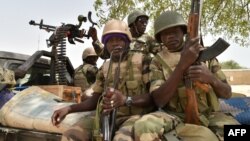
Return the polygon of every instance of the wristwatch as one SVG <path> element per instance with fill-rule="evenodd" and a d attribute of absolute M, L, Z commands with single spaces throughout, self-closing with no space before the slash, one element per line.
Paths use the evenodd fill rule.
<path fill-rule="evenodd" d="M 126 106 L 131 107 L 133 102 L 132 97 L 128 96 L 126 99 L 126 103 L 125 101 Z"/>

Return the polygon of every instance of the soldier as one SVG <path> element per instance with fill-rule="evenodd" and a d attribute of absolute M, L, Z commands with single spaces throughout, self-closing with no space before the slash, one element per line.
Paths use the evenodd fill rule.
<path fill-rule="evenodd" d="M 239 124 L 235 119 L 225 114 L 218 112 L 219 105 L 218 98 L 231 98 L 231 87 L 227 82 L 225 76 L 221 70 L 218 61 L 215 59 L 205 62 L 200 65 L 192 65 L 196 60 L 199 54 L 199 51 L 203 48 L 199 43 L 199 37 L 185 41 L 184 37 L 187 32 L 187 25 L 182 16 L 176 12 L 172 11 L 165 11 L 155 21 L 154 25 L 155 33 L 155 37 L 157 41 L 164 44 L 166 46 L 153 59 L 150 65 L 150 91 L 156 104 L 161 110 L 144 116 L 139 120 L 137 120 L 134 126 L 136 140 L 178 140 L 182 139 L 189 140 L 223 140 L 223 125 L 228 124 Z M 184 75 L 192 81 L 198 81 L 209 85 L 209 91 L 205 91 L 197 86 L 194 86 L 198 105 L 199 117 L 199 121 L 201 125 L 189 124 L 183 124 L 184 120 L 187 97 L 185 93 L 184 79 Z"/>
<path fill-rule="evenodd" d="M 96 64 L 98 57 L 93 48 L 89 47 L 84 50 L 82 54 L 82 58 L 83 64 L 79 66 L 79 67 L 75 69 L 74 82 L 74 86 L 81 87 L 82 92 L 83 92 L 89 88 L 94 83 L 96 79 L 96 75 L 98 71 L 98 67 L 97 69 Z M 85 97 L 85 94 L 83 94 L 82 101 Z"/>
<path fill-rule="evenodd" d="M 134 10 L 128 17 L 127 22 L 130 28 L 131 29 L 129 29 L 132 35 L 132 40 L 130 46 L 130 50 L 132 51 L 141 52 L 150 58 L 147 59 L 151 60 L 151 58 L 152 54 L 156 54 L 160 49 L 160 45 L 159 44 L 155 42 L 154 38 L 149 35 L 146 33 L 145 32 L 148 22 L 149 16 L 147 15 L 143 12 L 139 10 Z M 89 32 L 88 33 L 92 38 L 93 41 L 92 44 L 93 45 L 95 50 L 99 57 L 103 58 L 101 59 L 106 59 L 110 57 L 106 51 L 107 50 L 103 50 L 103 46 L 100 42 L 97 37 L 97 32 L 95 28 L 90 28 Z"/>
<path fill-rule="evenodd" d="M 150 55 L 150 53 L 154 54 L 158 52 L 160 47 L 159 44 L 156 43 L 153 37 L 152 37 L 146 33 L 145 32 L 148 22 L 149 16 L 144 13 L 145 12 L 138 10 L 136 10 L 129 14 L 127 21 L 130 28 L 130 32 L 131 32 L 133 38 L 132 42 L 130 46 L 131 50 L 135 51 L 139 51 L 147 55 Z"/>
<path fill-rule="evenodd" d="M 72 105 L 55 111 L 52 117 L 52 123 L 57 126 L 65 117 L 69 113 L 94 110 L 97 104 L 98 105 L 98 109 L 101 108 L 103 112 L 107 113 L 114 109 L 117 109 L 116 122 L 116 126 L 118 130 L 113 140 L 133 140 L 132 133 L 132 126 L 135 121 L 140 118 L 141 114 L 151 111 L 153 103 L 151 97 L 148 93 L 149 89 L 145 85 L 149 82 L 143 80 L 144 75 L 148 75 L 143 69 L 144 61 L 144 57 L 141 53 L 131 52 L 129 50 L 129 45 L 132 38 L 128 28 L 127 24 L 122 21 L 116 20 L 110 20 L 105 25 L 102 36 L 102 42 L 104 45 L 104 50 L 107 50 L 107 53 L 111 54 L 111 59 L 105 62 L 98 72 L 96 82 L 94 83 L 92 96 L 81 103 Z M 97 125 L 93 128 L 93 118 L 87 118 L 78 123 L 63 134 L 64 135 L 63 140 L 69 139 L 76 140 L 90 140 L 92 135 L 97 138 L 101 137 L 99 133 L 100 130 Z M 120 71 L 119 76 L 114 76 L 117 66 L 120 66 Z M 113 89 L 115 79 L 117 80 L 116 84 L 118 85 L 117 89 Z M 100 117 L 96 117 L 96 124 L 100 122 Z M 97 103 L 99 98 L 102 98 L 101 104 Z M 106 95 L 102 95 L 105 91 Z M 94 129 L 94 133 L 90 131 Z"/>
<path fill-rule="evenodd" d="M 103 45 L 99 40 L 97 36 L 97 31 L 94 27 L 90 27 L 89 31 L 88 32 L 88 36 L 89 34 L 92 39 L 92 44 L 96 53 L 100 58 L 104 59 L 104 60 L 109 58 L 109 56 L 107 52 L 106 51 L 108 50 L 104 50 L 104 46 Z"/>
<path fill-rule="evenodd" d="M 6 69 L 0 66 L 0 110 L 2 106 L 14 96 L 14 93 L 10 90 L 8 89 L 14 86 L 16 84 L 14 72 L 11 70 Z"/>

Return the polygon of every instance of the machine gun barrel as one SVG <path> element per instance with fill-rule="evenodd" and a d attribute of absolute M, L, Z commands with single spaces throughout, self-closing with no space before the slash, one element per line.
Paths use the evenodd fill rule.
<path fill-rule="evenodd" d="M 56 30 L 56 26 L 47 25 L 43 24 L 43 19 L 41 19 L 40 23 L 35 23 L 34 19 L 33 21 L 32 19 L 29 23 L 30 25 L 39 26 L 40 29 L 43 29 L 49 32 L 51 31 L 55 31 Z"/>

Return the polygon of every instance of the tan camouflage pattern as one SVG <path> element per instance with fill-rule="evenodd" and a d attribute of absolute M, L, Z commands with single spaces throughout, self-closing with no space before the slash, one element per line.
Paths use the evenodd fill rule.
<path fill-rule="evenodd" d="M 227 114 L 219 112 L 214 112 L 210 114 L 208 118 L 209 119 L 209 123 L 208 127 L 214 132 L 219 139 L 220 141 L 224 141 L 224 125 L 240 125 L 240 123 L 229 114 Z"/>
<path fill-rule="evenodd" d="M 142 52 L 144 54 L 150 55 L 150 53 L 152 53 L 160 51 L 160 44 L 156 42 L 154 38 L 146 33 L 143 34 L 143 35 L 137 38 L 132 38 L 132 41 L 130 45 L 130 49 L 131 51 L 135 51 Z"/>
<path fill-rule="evenodd" d="M 191 124 L 180 124 L 175 128 L 174 132 L 176 133 L 178 139 L 182 141 L 218 141 L 218 139 L 216 135 L 208 128 L 203 126 Z M 168 134 L 164 134 L 165 138 L 168 139 L 169 137 L 169 135 Z M 172 129 L 171 133 L 173 131 Z"/>
<path fill-rule="evenodd" d="M 134 141 L 133 130 L 134 124 L 137 120 L 141 118 L 141 116 L 139 115 L 132 115 L 134 116 L 130 116 L 129 119 L 128 119 L 124 122 L 122 124 L 118 130 L 117 130 L 113 139 L 113 141 Z"/>
<path fill-rule="evenodd" d="M 129 59 L 123 60 L 120 64 L 120 78 L 118 88 L 124 95 L 129 96 L 134 96 L 140 94 L 144 94 L 148 92 L 148 89 L 146 88 L 146 84 L 150 81 L 143 78 L 149 78 L 144 76 L 149 74 L 148 73 L 144 73 L 143 61 L 144 57 L 141 53 L 129 53 L 128 59 L 131 56 L 132 66 L 128 66 Z M 115 70 L 118 64 L 117 62 L 113 62 L 112 65 L 111 73 L 108 77 L 108 69 L 110 61 L 106 61 L 98 72 L 96 81 L 93 86 L 93 91 L 97 93 L 103 93 L 104 89 L 104 84 L 107 78 L 108 78 L 108 83 L 109 81 L 108 87 L 113 87 L 113 82 L 114 78 L 113 78 Z M 117 111 L 117 117 L 144 113 L 145 111 L 146 113 L 147 109 L 135 107 L 134 106 L 130 107 L 124 106 L 119 108 Z M 132 69 L 133 73 L 133 78 L 131 81 L 129 76 L 130 69 Z"/>
<path fill-rule="evenodd" d="M 193 140 L 197 141 L 202 140 L 202 141 L 207 140 L 209 141 L 214 140 L 223 140 L 223 125 L 228 124 L 240 124 L 231 116 L 229 116 L 223 113 L 211 113 L 210 105 L 208 101 L 207 97 L 201 97 L 197 98 L 199 110 L 201 114 L 200 119 L 203 124 L 202 126 L 186 124 L 183 123 L 184 113 L 183 109 L 185 109 L 185 102 L 181 101 L 182 97 L 185 101 L 185 96 L 179 93 L 184 93 L 180 88 L 184 88 L 182 83 L 175 96 L 171 99 L 168 105 L 163 108 L 166 113 L 156 117 L 154 112 L 143 116 L 140 120 L 137 120 L 134 126 L 135 133 L 135 137 L 136 141 L 142 141 L 146 139 L 153 140 L 189 140 Z M 150 65 L 150 78 L 151 84 L 150 91 L 153 91 L 162 85 L 168 78 L 171 74 L 171 70 L 173 70 L 178 62 L 180 58 L 180 53 L 171 53 L 165 48 L 157 54 L 169 65 L 169 69 L 164 68 L 161 63 L 158 59 L 154 58 L 153 59 Z M 215 58 L 206 64 L 216 77 L 223 81 L 226 81 L 226 78 L 220 68 L 219 63 Z M 208 95 L 211 93 L 202 95 L 202 91 L 196 88 L 196 94 L 200 96 Z M 174 119 L 169 115 L 169 114 L 173 115 L 179 117 Z M 179 123 L 175 127 L 173 123 Z M 182 104 L 182 107 L 178 106 Z M 177 136 L 173 136 L 175 133 Z M 169 122 L 162 122 L 167 121 Z M 177 100 L 180 99 L 180 101 Z"/>
<path fill-rule="evenodd" d="M 79 66 L 79 67 L 75 69 L 74 82 L 74 86 L 81 87 L 81 90 L 84 91 L 89 88 L 92 84 L 93 83 L 88 82 L 88 81 L 87 77 L 89 77 L 85 75 L 89 72 L 91 72 L 93 74 L 97 74 L 98 69 L 97 68 L 96 66 L 90 64 L 84 63 L 84 64 Z"/>
<path fill-rule="evenodd" d="M 93 46 L 96 53 L 100 58 L 104 59 L 108 59 L 109 58 L 109 54 L 106 49 L 105 51 L 104 49 L 104 45 L 97 39 L 96 41 L 92 43 Z"/>
<path fill-rule="evenodd" d="M 88 141 L 92 139 L 92 133 L 94 122 L 94 116 L 92 115 L 90 115 L 85 117 L 75 124 L 68 129 L 63 133 L 61 141 Z"/>
<path fill-rule="evenodd" d="M 148 140 L 152 141 L 157 140 L 162 140 L 164 133 L 170 131 L 175 128 L 175 127 L 180 121 L 180 119 L 178 117 L 170 115 L 164 112 L 159 111 L 144 115 L 141 119 L 137 120 L 134 125 L 134 130 L 135 140 L 138 141 L 143 141 Z"/>
<path fill-rule="evenodd" d="M 12 86 L 16 84 L 14 73 L 12 70 L 6 69 L 0 66 L 0 90 L 1 90 L 6 86 Z"/>
<path fill-rule="evenodd" d="M 161 62 L 156 58 L 153 58 L 153 59 L 150 65 L 150 71 L 151 69 L 150 76 L 151 83 L 150 90 L 151 92 L 158 88 L 159 87 L 168 79 L 175 67 L 179 61 L 180 57 L 180 52 L 171 53 L 165 48 L 160 52 L 158 54 L 166 64 L 167 64 L 169 68 L 168 69 L 162 66 Z M 199 112 L 202 113 L 206 118 L 210 111 L 217 111 L 219 106 L 218 105 L 218 100 L 216 96 L 213 97 L 212 102 L 210 102 L 211 100 L 211 95 L 215 95 L 213 92 L 211 86 L 210 88 L 209 97 L 208 94 L 199 88 L 195 88 L 195 90 L 198 102 Z M 184 82 L 179 84 L 179 87 L 177 92 L 175 95 L 164 109 L 172 112 L 176 112 L 181 116 L 183 117 L 186 104 L 186 99 L 184 83 Z M 220 75 L 223 74 L 219 66 L 219 62 L 215 59 L 203 64 L 208 66 L 211 71 L 211 68 L 216 68 L 216 72 L 214 72 L 214 75 L 219 79 L 223 81 L 227 81 L 225 75 Z M 202 123 L 206 126 L 207 126 L 207 122 L 205 118 L 201 117 L 200 119 L 202 119 Z M 213 108 L 212 110 L 211 108 L 211 104 Z"/>
<path fill-rule="evenodd" d="M 145 56 L 144 63 L 144 69 L 145 73 L 149 73 L 149 66 L 153 56 L 154 52 L 158 52 L 160 49 L 160 45 L 157 43 L 156 42 L 153 37 L 145 33 L 143 35 L 137 38 L 132 38 L 132 40 L 130 44 L 130 51 L 134 52 L 141 53 Z M 149 79 L 149 74 L 147 75 L 145 75 L 143 79 L 145 79 L 144 81 Z M 147 84 L 148 86 L 149 88 L 149 84 Z"/>
<path fill-rule="evenodd" d="M 145 33 L 143 35 L 137 38 L 132 38 L 132 40 L 130 44 L 130 51 L 140 52 L 146 55 L 151 61 L 151 58 L 155 52 L 159 52 L 161 49 L 161 47 L 159 43 L 157 43 L 153 37 Z M 109 54 L 107 52 L 104 48 L 104 45 L 98 40 L 97 40 L 91 44 L 94 46 L 95 51 L 99 57 L 103 58 L 101 59 L 105 59 L 109 58 Z"/>
<path fill-rule="evenodd" d="M 131 96 L 148 93 L 149 89 L 145 86 L 149 81 L 150 80 L 145 80 L 143 76 L 149 74 L 144 72 L 144 55 L 141 53 L 133 52 L 129 52 L 129 53 L 125 60 L 123 60 L 120 64 L 120 78 L 118 88 L 124 95 Z M 117 131 L 114 137 L 114 140 L 120 140 L 118 141 L 127 140 L 133 140 L 133 138 L 132 127 L 135 121 L 141 117 L 139 116 L 145 113 L 149 113 L 151 110 L 151 108 L 141 108 L 132 106 L 130 107 L 124 106 L 117 108 L 116 121 L 116 127 Z M 103 64 L 103 65 L 99 71 L 97 77 L 97 79 L 93 87 L 93 91 L 97 93 L 102 93 L 104 90 L 104 84 L 106 79 L 108 79 L 108 86 L 112 87 L 113 85 L 113 78 L 116 66 L 119 65 L 115 62 L 114 61 L 111 65 L 109 60 Z M 110 63 L 111 67 L 110 75 L 108 75 L 108 69 Z"/>
<path fill-rule="evenodd" d="M 134 133 L 135 139 L 136 141 L 153 140 L 161 140 L 166 141 L 167 139 L 172 141 L 173 139 L 173 135 L 175 140 L 190 141 L 214 141 L 218 140 L 223 141 L 224 139 L 224 135 L 223 133 L 224 129 L 224 125 L 235 125 L 239 124 L 232 116 L 226 115 L 227 114 L 216 112 L 218 113 L 211 113 L 209 117 L 209 125 L 208 127 L 190 124 L 184 124 L 180 118 L 173 114 L 172 115 L 167 113 L 163 111 L 159 111 L 148 114 L 147 114 L 141 117 L 141 119 L 137 120 L 134 125 Z"/>

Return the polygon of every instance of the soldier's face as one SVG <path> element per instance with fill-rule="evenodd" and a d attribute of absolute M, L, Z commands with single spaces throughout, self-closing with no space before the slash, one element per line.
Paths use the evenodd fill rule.
<path fill-rule="evenodd" d="M 87 61 L 85 62 L 93 65 L 96 65 L 97 59 L 98 61 L 98 56 L 90 56 L 88 57 L 87 57 L 85 61 Z"/>
<path fill-rule="evenodd" d="M 141 16 L 143 17 L 139 17 L 136 22 L 135 24 L 139 33 L 143 34 L 145 32 L 148 22 L 148 18 L 146 17 Z"/>
<path fill-rule="evenodd" d="M 163 30 L 160 34 L 160 37 L 162 42 L 168 49 L 169 50 L 175 50 L 180 47 L 181 44 L 182 46 L 183 41 L 183 37 L 184 35 L 181 27 L 174 27 L 167 29 Z"/>
<path fill-rule="evenodd" d="M 117 37 L 113 36 L 115 37 L 110 37 L 107 42 L 106 45 L 107 49 L 110 54 L 112 53 L 112 56 L 116 58 L 120 56 L 120 52 L 121 54 L 124 50 L 126 46 L 126 43 L 124 38 L 120 37 Z"/>

